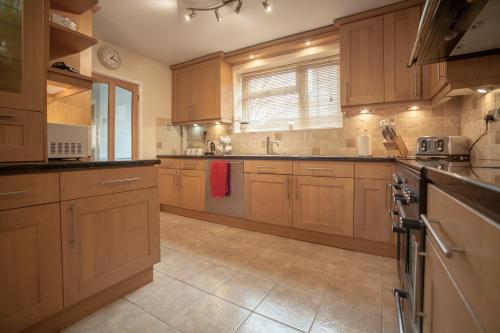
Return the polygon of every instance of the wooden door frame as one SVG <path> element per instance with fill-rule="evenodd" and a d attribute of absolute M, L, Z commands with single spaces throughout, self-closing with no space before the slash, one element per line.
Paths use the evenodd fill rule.
<path fill-rule="evenodd" d="M 115 151 L 114 147 L 115 143 L 115 87 L 117 86 L 123 88 L 132 92 L 132 159 L 137 159 L 139 154 L 138 147 L 139 147 L 138 143 L 139 137 L 138 119 L 139 91 L 139 84 L 134 83 L 111 77 L 100 73 L 93 72 L 92 75 L 94 82 L 103 83 L 108 84 L 108 159 L 115 159 Z"/>

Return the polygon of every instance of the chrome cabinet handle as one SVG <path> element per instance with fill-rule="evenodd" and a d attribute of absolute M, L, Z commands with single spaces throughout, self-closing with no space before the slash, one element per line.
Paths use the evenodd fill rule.
<path fill-rule="evenodd" d="M 414 75 L 414 96 L 416 97 L 418 96 L 417 89 L 417 73 L 415 70 Z"/>
<path fill-rule="evenodd" d="M 291 178 L 289 177 L 287 177 L 287 199 L 290 200 L 291 196 Z"/>
<path fill-rule="evenodd" d="M 435 64 L 437 65 L 437 81 L 440 81 L 441 77 L 440 70 L 440 63 Z"/>
<path fill-rule="evenodd" d="M 0 196 L 12 196 L 26 194 L 30 192 L 27 190 L 21 190 L 19 191 L 2 192 L 0 192 Z"/>
<path fill-rule="evenodd" d="M 334 169 L 322 168 L 307 168 L 308 170 L 313 171 L 325 171 L 332 172 L 336 171 Z"/>
<path fill-rule="evenodd" d="M 110 184 L 119 183 L 135 181 L 142 179 L 138 177 L 136 177 L 134 178 L 120 179 L 116 180 L 104 181 L 100 181 L 99 184 L 103 185 Z"/>
<path fill-rule="evenodd" d="M 275 169 L 275 167 L 271 166 L 256 166 L 256 168 L 266 168 Z"/>
<path fill-rule="evenodd" d="M 298 183 L 298 178 L 295 178 L 295 197 L 298 201 L 299 197 L 299 193 L 297 192 L 299 192 Z"/>
<path fill-rule="evenodd" d="M 401 333 L 405 333 L 405 329 L 403 316 L 401 302 L 402 298 L 406 298 L 408 297 L 408 293 L 407 292 L 397 288 L 393 288 L 393 293 L 395 298 L 397 314 L 398 323 L 399 331 Z"/>
<path fill-rule="evenodd" d="M 182 174 L 183 173 L 179 172 L 178 177 L 178 185 L 179 183 L 178 189 L 179 191 L 182 187 Z"/>
<path fill-rule="evenodd" d="M 178 172 L 176 172 L 174 178 L 174 186 L 177 190 L 178 188 Z"/>
<path fill-rule="evenodd" d="M 15 118 L 15 115 L 5 114 L 0 114 L 0 117 L 3 118 Z"/>
<path fill-rule="evenodd" d="M 74 204 L 71 204 L 70 208 L 71 212 L 71 229 L 72 227 L 71 234 L 70 245 L 74 248 L 76 244 L 76 234 L 77 214 L 77 210 Z"/>
<path fill-rule="evenodd" d="M 439 236 L 433 225 L 434 224 L 438 224 L 441 222 L 437 221 L 430 221 L 426 215 L 425 214 L 421 214 L 420 216 L 430 234 L 435 240 L 438 247 L 445 256 L 450 257 L 452 256 L 453 252 L 460 252 L 462 253 L 466 251 L 463 247 L 451 246 L 447 245 Z"/>

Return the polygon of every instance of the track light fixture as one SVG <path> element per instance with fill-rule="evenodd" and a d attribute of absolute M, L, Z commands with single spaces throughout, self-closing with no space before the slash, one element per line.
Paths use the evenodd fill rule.
<path fill-rule="evenodd" d="M 191 21 L 196 15 L 198 11 L 214 11 L 214 15 L 219 23 L 222 19 L 222 18 L 219 12 L 219 9 L 237 2 L 237 4 L 234 10 L 235 13 L 239 14 L 243 4 L 243 0 L 222 0 L 220 4 L 211 7 L 205 8 L 200 8 L 190 7 L 186 9 L 191 12 L 185 14 L 186 21 Z M 267 12 L 271 12 L 272 8 L 268 0 L 263 0 L 262 5 Z"/>

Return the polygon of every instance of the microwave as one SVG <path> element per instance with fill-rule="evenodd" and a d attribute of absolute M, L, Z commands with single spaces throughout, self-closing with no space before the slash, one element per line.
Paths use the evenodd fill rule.
<path fill-rule="evenodd" d="M 90 144 L 91 130 L 91 126 L 72 125 L 53 123 L 48 123 L 47 132 L 48 158 L 58 159 L 65 158 L 82 158 L 89 157 L 91 154 Z"/>

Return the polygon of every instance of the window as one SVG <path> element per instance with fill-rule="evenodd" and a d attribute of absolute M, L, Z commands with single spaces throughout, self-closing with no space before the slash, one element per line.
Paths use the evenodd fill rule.
<path fill-rule="evenodd" d="M 97 159 L 136 159 L 138 155 L 138 88 L 137 84 L 119 80 L 94 73 L 94 81 L 92 92 L 92 156 Z"/>
<path fill-rule="evenodd" d="M 242 107 L 241 122 L 248 123 L 246 131 L 251 132 L 296 129 L 337 128 L 342 126 L 342 115 L 340 109 L 339 84 L 339 57 L 328 57 L 272 69 L 242 74 Z"/>

